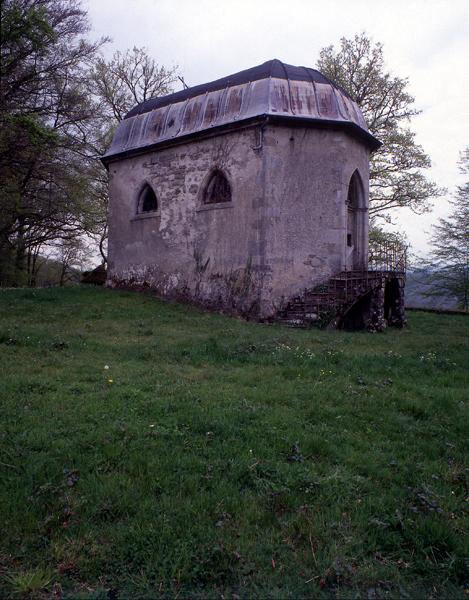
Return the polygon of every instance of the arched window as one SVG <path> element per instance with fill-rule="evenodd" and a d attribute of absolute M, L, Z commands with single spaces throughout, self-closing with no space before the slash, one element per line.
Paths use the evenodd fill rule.
<path fill-rule="evenodd" d="M 209 204 L 225 202 L 231 202 L 231 188 L 229 182 L 223 172 L 217 169 L 212 174 L 208 182 L 204 192 L 203 199 L 203 204 Z"/>
<path fill-rule="evenodd" d="M 145 213 L 156 212 L 158 209 L 158 202 L 155 193 L 149 184 L 145 184 L 145 185 L 140 193 L 138 201 L 137 213 Z"/>
<path fill-rule="evenodd" d="M 350 181 L 348 191 L 347 202 L 348 206 L 353 208 L 357 208 L 359 203 L 360 185 L 359 176 L 357 171 L 355 171 Z"/>
<path fill-rule="evenodd" d="M 350 181 L 348 189 L 347 200 L 347 246 L 351 247 L 355 246 L 356 230 L 356 212 L 359 205 L 359 186 L 360 184 L 357 171 L 355 171 Z"/>
<path fill-rule="evenodd" d="M 366 268 L 367 256 L 368 217 L 362 181 L 358 170 L 355 170 L 351 177 L 347 191 L 346 208 L 346 268 L 352 270 L 360 270 Z"/>

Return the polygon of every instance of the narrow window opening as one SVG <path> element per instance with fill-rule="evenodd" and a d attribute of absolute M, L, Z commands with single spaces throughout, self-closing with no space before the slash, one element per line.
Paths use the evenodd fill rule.
<path fill-rule="evenodd" d="M 158 208 L 158 204 L 156 196 L 152 188 L 147 184 L 146 184 L 140 194 L 138 205 L 138 213 L 156 212 Z"/>
<path fill-rule="evenodd" d="M 216 170 L 212 175 L 206 187 L 203 199 L 204 204 L 211 204 L 225 202 L 230 202 L 232 198 L 231 195 L 231 187 L 226 177 L 220 170 Z"/>
<path fill-rule="evenodd" d="M 358 171 L 355 171 L 350 180 L 347 193 L 346 204 L 346 234 L 345 239 L 347 248 L 346 263 L 347 269 L 359 269 L 363 267 L 363 262 L 364 258 L 363 253 L 363 225 L 361 220 L 364 213 L 360 211 L 362 195 L 362 188 Z"/>
<path fill-rule="evenodd" d="M 348 190 L 347 201 L 349 209 L 356 209 L 358 205 L 358 198 L 359 192 L 358 187 L 358 183 L 356 175 L 354 174 L 351 179 Z"/>

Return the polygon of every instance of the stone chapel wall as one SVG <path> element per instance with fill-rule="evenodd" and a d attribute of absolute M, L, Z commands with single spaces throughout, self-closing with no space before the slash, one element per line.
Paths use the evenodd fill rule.
<path fill-rule="evenodd" d="M 109 265 L 108 285 L 138 288 L 150 287 L 163 297 L 189 300 L 206 307 L 258 318 L 268 318 L 289 298 L 343 270 L 346 262 L 347 192 L 351 176 L 358 169 L 365 189 L 363 202 L 367 205 L 368 149 L 342 131 L 269 125 L 264 127 L 254 126 L 116 161 L 110 164 Z M 214 168 L 225 174 L 231 189 L 231 202 L 203 205 L 204 191 Z M 149 185 L 156 195 L 158 206 L 156 213 L 138 213 L 139 198 L 144 185 Z M 362 228 L 362 251 L 366 253 L 368 231 L 367 212 L 362 212 L 366 227 Z"/>
<path fill-rule="evenodd" d="M 260 282 L 257 267 L 250 259 L 252 246 L 257 238 L 259 200 L 263 193 L 262 156 L 253 148 L 256 144 L 256 134 L 253 128 L 239 130 L 210 138 L 170 147 L 131 158 L 110 163 L 109 262 L 108 285 L 138 288 L 150 287 L 163 297 L 190 300 L 204 306 L 250 315 L 257 313 Z M 221 170 L 226 175 L 232 191 L 232 202 L 203 205 L 203 190 L 214 168 Z M 157 196 L 158 206 L 157 215 L 136 214 L 140 189 L 145 183 L 150 185 Z"/>

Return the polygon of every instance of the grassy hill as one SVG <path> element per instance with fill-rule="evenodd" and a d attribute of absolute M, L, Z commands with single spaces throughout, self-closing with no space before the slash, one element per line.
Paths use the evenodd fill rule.
<path fill-rule="evenodd" d="M 68 289 L 0 291 L 1 421 L 0 447 L 2 536 L 0 544 L 1 597 L 31 593 L 32 597 L 109 598 L 392 598 L 463 598 L 467 563 L 467 454 L 469 363 L 469 317 L 419 313 L 410 315 L 409 328 L 377 334 L 288 330 L 280 327 L 252 324 L 135 294 L 98 289 Z"/>

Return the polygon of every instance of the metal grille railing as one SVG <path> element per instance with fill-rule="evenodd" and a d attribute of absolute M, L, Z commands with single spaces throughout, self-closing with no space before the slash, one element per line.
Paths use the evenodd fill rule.
<path fill-rule="evenodd" d="M 369 251 L 369 256 L 368 267 L 370 271 L 382 271 L 390 272 L 405 273 L 407 265 L 407 246 L 394 242 L 385 241 L 378 244 L 371 244 Z"/>
<path fill-rule="evenodd" d="M 284 320 L 292 326 L 301 327 L 313 322 L 331 322 L 334 317 L 343 314 L 359 299 L 387 280 L 397 277 L 405 277 L 407 262 L 407 247 L 401 244 L 393 242 L 384 242 L 379 244 L 373 243 L 370 248 L 368 266 L 362 269 L 352 269 L 343 271 L 331 277 L 323 283 L 310 290 L 306 290 L 302 296 L 292 298 L 282 313 L 280 320 Z"/>

